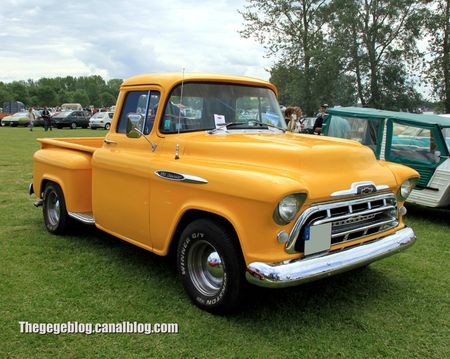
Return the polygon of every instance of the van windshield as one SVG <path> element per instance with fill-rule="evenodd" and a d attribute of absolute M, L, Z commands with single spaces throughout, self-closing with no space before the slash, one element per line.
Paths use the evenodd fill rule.
<path fill-rule="evenodd" d="M 232 122 L 235 126 L 229 126 L 227 130 L 258 129 L 267 129 L 271 126 L 276 126 L 285 129 L 286 125 L 274 92 L 268 88 L 222 83 L 185 83 L 182 90 L 181 85 L 174 88 L 166 105 L 160 127 L 160 132 L 169 133 L 208 130 L 224 127 Z"/>

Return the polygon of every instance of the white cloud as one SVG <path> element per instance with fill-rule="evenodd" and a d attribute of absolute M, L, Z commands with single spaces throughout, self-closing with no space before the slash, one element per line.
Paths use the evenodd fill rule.
<path fill-rule="evenodd" d="M 263 57 L 264 51 L 260 45 L 250 40 L 241 38 L 238 33 L 243 20 L 237 9 L 243 9 L 245 0 L 223 0 L 214 2 L 203 0 L 167 0 L 163 2 L 138 0 L 128 2 L 101 0 L 62 3 L 54 0 L 44 0 L 36 1 L 16 0 L 6 2 L 2 7 L 9 10 L 0 14 L 0 41 L 3 45 L 0 49 L 0 81 L 72 75 L 73 76 L 96 74 L 109 78 L 126 78 L 140 73 L 178 71 L 184 67 L 187 71 L 230 73 L 266 78 L 270 75 L 264 70 L 271 64 Z M 7 17 L 6 13 L 16 15 Z"/>

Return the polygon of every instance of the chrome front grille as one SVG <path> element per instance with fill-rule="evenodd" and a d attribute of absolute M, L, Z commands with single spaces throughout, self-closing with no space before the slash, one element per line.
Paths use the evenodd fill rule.
<path fill-rule="evenodd" d="M 285 249 L 290 253 L 303 252 L 305 237 L 309 235 L 309 229 L 313 226 L 329 223 L 331 223 L 331 245 L 352 241 L 386 231 L 394 227 L 398 226 L 397 204 L 395 196 L 391 192 L 377 195 L 338 202 L 327 203 L 314 205 L 304 211 L 295 224 Z"/>

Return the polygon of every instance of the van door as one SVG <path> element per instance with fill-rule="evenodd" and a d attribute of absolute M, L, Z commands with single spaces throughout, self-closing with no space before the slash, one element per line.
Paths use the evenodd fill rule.
<path fill-rule="evenodd" d="M 428 184 L 436 169 L 443 160 L 440 155 L 446 153 L 442 139 L 441 133 L 437 127 L 433 126 L 418 124 L 412 124 L 406 121 L 389 119 L 387 125 L 386 160 L 406 165 L 413 168 L 418 171 L 421 177 L 416 186 L 420 188 L 428 188 Z"/>

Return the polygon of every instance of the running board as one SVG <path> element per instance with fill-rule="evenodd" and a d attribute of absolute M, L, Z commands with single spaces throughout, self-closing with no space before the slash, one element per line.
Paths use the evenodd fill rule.
<path fill-rule="evenodd" d="M 92 213 L 93 212 L 68 212 L 68 215 L 73 218 L 83 223 L 88 224 L 95 224 L 95 219 Z"/>

